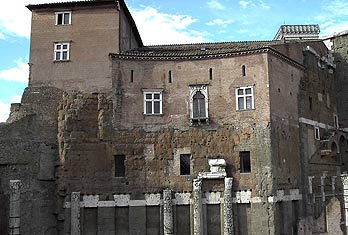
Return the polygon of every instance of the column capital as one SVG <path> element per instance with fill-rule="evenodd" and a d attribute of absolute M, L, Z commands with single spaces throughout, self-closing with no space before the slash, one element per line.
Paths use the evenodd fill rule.
<path fill-rule="evenodd" d="M 233 178 L 228 178 L 226 177 L 224 181 L 225 181 L 225 190 L 228 190 L 226 189 L 231 190 L 232 190 L 233 184 Z"/>
<path fill-rule="evenodd" d="M 196 179 L 194 179 L 193 182 L 193 190 L 201 190 L 202 183 L 202 179 L 198 178 Z"/>
<path fill-rule="evenodd" d="M 10 185 L 10 189 L 12 193 L 16 193 L 19 192 L 20 189 L 22 185 L 21 180 L 10 180 L 9 185 Z"/>
<path fill-rule="evenodd" d="M 341 177 L 342 184 L 348 186 L 348 174 L 341 174 L 340 178 Z"/>

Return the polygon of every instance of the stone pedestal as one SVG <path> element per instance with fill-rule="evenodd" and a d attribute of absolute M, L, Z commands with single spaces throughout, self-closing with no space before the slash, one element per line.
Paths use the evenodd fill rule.
<path fill-rule="evenodd" d="M 173 213 L 172 194 L 171 190 L 164 190 L 163 193 L 163 215 L 164 231 L 164 235 L 173 235 L 174 233 Z"/>
<path fill-rule="evenodd" d="M 348 235 L 348 224 L 347 226 L 348 218 L 348 174 L 342 174 L 341 177 L 341 179 L 343 187 L 343 191 L 344 209 L 345 227 L 345 231 Z"/>
<path fill-rule="evenodd" d="M 20 233 L 20 193 L 21 181 L 19 180 L 10 180 L 10 206 L 9 225 L 9 231 L 11 235 L 19 235 Z"/>
<path fill-rule="evenodd" d="M 193 231 L 194 235 L 202 235 L 203 233 L 203 224 L 202 219 L 203 221 L 202 212 L 202 194 L 201 190 L 202 184 L 202 180 L 200 179 L 194 179 L 193 182 Z"/>
<path fill-rule="evenodd" d="M 79 235 L 81 234 L 80 223 L 80 192 L 72 192 L 71 197 L 71 235 Z"/>
<path fill-rule="evenodd" d="M 223 210 L 224 220 L 224 235 L 232 235 L 234 234 L 233 229 L 233 219 L 232 200 L 232 194 L 233 178 L 225 178 L 224 200 Z"/>

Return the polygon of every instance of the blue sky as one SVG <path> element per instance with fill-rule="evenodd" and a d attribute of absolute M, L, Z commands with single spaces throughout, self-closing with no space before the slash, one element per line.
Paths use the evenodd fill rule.
<path fill-rule="evenodd" d="M 146 45 L 230 41 L 272 40 L 281 24 L 319 24 L 322 36 L 348 30 L 348 0 L 192 0 L 188 1 L 180 0 L 173 1 L 153 0 L 126 0 L 140 32 L 143 41 Z M 19 102 L 24 89 L 27 85 L 30 35 L 30 24 L 31 12 L 24 6 L 30 3 L 35 4 L 39 3 L 60 2 L 69 0 L 15 0 L 6 2 L 6 7 L 0 8 L 0 122 L 5 121 L 9 113 L 10 103 Z"/>

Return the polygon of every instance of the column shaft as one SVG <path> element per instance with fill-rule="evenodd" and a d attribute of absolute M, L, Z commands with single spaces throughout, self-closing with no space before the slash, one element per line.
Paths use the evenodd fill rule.
<path fill-rule="evenodd" d="M 80 192 L 72 192 L 71 197 L 71 235 L 79 235 L 81 234 L 80 223 Z"/>
<path fill-rule="evenodd" d="M 225 182 L 224 199 L 223 211 L 224 213 L 224 235 L 232 235 L 234 234 L 233 227 L 233 219 L 232 200 L 232 194 L 233 178 L 225 178 Z"/>
<path fill-rule="evenodd" d="M 202 180 L 200 179 L 194 179 L 193 182 L 193 223 L 194 229 L 193 227 L 194 233 L 194 235 L 202 235 L 203 233 L 203 227 L 202 204 L 202 191 L 201 193 Z"/>
<path fill-rule="evenodd" d="M 172 197 L 172 193 L 171 190 L 164 190 L 163 193 L 163 215 L 164 231 L 164 235 L 173 235 L 174 233 L 173 213 Z"/>

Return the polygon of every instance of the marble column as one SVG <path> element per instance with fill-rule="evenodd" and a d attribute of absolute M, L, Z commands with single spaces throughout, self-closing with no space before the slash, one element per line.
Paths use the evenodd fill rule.
<path fill-rule="evenodd" d="M 19 235 L 20 233 L 20 195 L 21 181 L 19 180 L 10 180 L 9 185 L 10 183 L 10 206 L 9 225 L 9 230 L 11 235 Z"/>
<path fill-rule="evenodd" d="M 234 234 L 233 229 L 233 219 L 232 200 L 232 194 L 233 178 L 225 178 L 224 200 L 223 208 L 224 222 L 224 235 L 232 235 Z"/>
<path fill-rule="evenodd" d="M 348 235 L 348 224 L 347 226 L 348 218 L 348 174 L 341 174 L 341 179 L 343 187 L 343 191 L 344 209 L 345 227 L 345 231 Z"/>
<path fill-rule="evenodd" d="M 80 223 L 81 223 L 80 218 L 80 192 L 72 192 L 71 195 L 71 235 L 79 235 L 81 234 Z"/>
<path fill-rule="evenodd" d="M 194 235 L 202 235 L 203 233 L 203 224 L 202 219 L 203 221 L 202 210 L 202 194 L 201 190 L 202 184 L 202 180 L 200 179 L 194 179 L 193 182 L 193 227 Z"/>
<path fill-rule="evenodd" d="M 163 215 L 164 231 L 164 235 L 173 235 L 174 233 L 173 213 L 172 195 L 172 191 L 170 190 L 164 190 L 163 193 Z"/>

